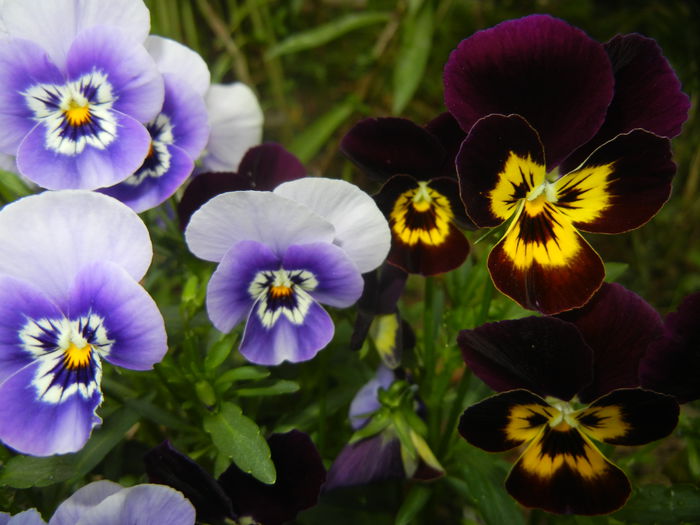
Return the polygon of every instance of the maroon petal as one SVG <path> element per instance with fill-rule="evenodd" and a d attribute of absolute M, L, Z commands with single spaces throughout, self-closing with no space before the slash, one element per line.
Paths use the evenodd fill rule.
<path fill-rule="evenodd" d="M 620 233 L 639 227 L 651 219 L 669 198 L 671 190 L 671 182 L 677 168 L 671 158 L 670 140 L 638 129 L 619 136 L 597 149 L 576 171 L 566 174 L 556 182 L 558 198 L 557 206 L 560 211 L 569 217 L 576 227 L 582 230 L 599 233 Z"/>
<path fill-rule="evenodd" d="M 540 135 L 544 144 L 549 168 L 555 166 L 579 146 L 589 140 L 603 123 L 607 108 L 613 96 L 613 77 L 610 61 L 602 45 L 588 37 L 585 33 L 561 20 L 545 15 L 534 15 L 504 22 L 492 28 L 478 32 L 461 42 L 451 55 L 444 69 L 445 101 L 448 108 L 466 132 L 481 118 L 493 113 L 522 115 L 530 122 Z"/>
<path fill-rule="evenodd" d="M 326 478 L 326 472 L 318 451 L 307 434 L 294 430 L 284 434 L 274 434 L 268 440 L 271 452 L 271 457 L 277 471 L 277 481 L 272 485 L 267 485 L 240 470 L 234 463 L 219 477 L 219 483 L 230 498 L 236 511 L 239 516 L 251 516 L 258 522 L 268 525 L 279 525 L 293 519 L 302 510 L 315 505 L 321 488 Z"/>
<path fill-rule="evenodd" d="M 281 183 L 305 177 L 307 173 L 305 168 L 297 158 L 279 145 L 274 143 L 266 143 L 261 145 L 250 148 L 242 159 L 237 173 L 227 172 L 213 172 L 203 173 L 195 177 L 186 188 L 177 208 L 181 229 L 185 228 L 192 214 L 207 201 L 219 194 L 231 191 L 252 190 L 271 191 Z"/>
<path fill-rule="evenodd" d="M 472 221 L 479 227 L 495 227 L 508 219 L 516 212 L 521 201 L 527 196 L 528 192 L 543 182 L 545 174 L 545 163 L 543 147 L 536 132 L 525 119 L 517 115 L 490 115 L 476 123 L 463 143 L 456 159 L 461 198 Z"/>
<path fill-rule="evenodd" d="M 642 360 L 639 369 L 641 384 L 646 388 L 673 395 L 681 403 L 700 399 L 700 344 L 700 292 L 686 296 L 676 311 L 666 316 L 664 337 L 651 345 L 647 354 Z"/>
<path fill-rule="evenodd" d="M 357 123 L 342 139 L 340 147 L 341 151 L 370 176 L 384 181 L 395 174 L 406 174 L 415 176 L 418 180 L 429 180 L 442 174 L 444 164 L 447 158 L 445 150 L 436 138 L 425 129 L 407 119 L 397 118 L 368 118 Z"/>
<path fill-rule="evenodd" d="M 586 404 L 614 390 L 622 388 L 633 388 L 639 386 L 638 366 L 649 345 L 661 336 L 663 329 L 661 317 L 649 304 L 636 294 L 617 284 L 605 283 L 584 307 L 559 314 L 558 318 L 575 324 L 593 351 L 594 359 L 594 368 L 593 381 L 579 393 L 579 399 Z"/>
<path fill-rule="evenodd" d="M 690 104 L 689 97 L 681 91 L 680 81 L 664 56 L 661 49 L 654 40 L 638 34 L 616 35 L 604 45 L 612 63 L 615 80 L 615 93 L 602 126 L 595 136 L 565 161 L 562 171 L 566 172 L 574 168 L 599 146 L 619 134 L 628 132 L 636 128 L 641 128 L 661 136 L 672 138 L 680 133 L 682 124 L 687 120 Z"/>
<path fill-rule="evenodd" d="M 466 134 L 457 121 L 448 111 L 431 120 L 424 128 L 437 138 L 447 152 L 447 160 L 444 165 L 442 175 L 456 177 L 455 159 L 462 142 L 466 138 Z"/>
<path fill-rule="evenodd" d="M 187 456 L 179 452 L 166 441 L 149 451 L 144 457 L 144 461 L 149 481 L 158 484 L 167 485 L 181 492 L 195 507 L 198 521 L 208 522 L 238 517 L 233 513 L 231 501 L 213 477 Z"/>
<path fill-rule="evenodd" d="M 592 380 L 593 353 L 573 324 L 555 318 L 541 317 L 526 318 L 485 324 L 472 330 L 464 330 L 459 333 L 457 341 L 461 349 L 464 360 L 477 376 L 497 392 L 518 389 L 526 389 L 542 397 L 553 396 L 562 400 L 569 400 Z"/>
<path fill-rule="evenodd" d="M 307 176 L 307 170 L 298 158 L 278 144 L 274 143 L 266 143 L 249 149 L 242 159 L 238 169 L 238 174 L 250 181 L 250 189 L 262 191 L 272 191 L 280 184 Z"/>
<path fill-rule="evenodd" d="M 466 409 L 460 419 L 458 429 L 462 437 L 471 444 L 489 452 L 500 452 L 512 449 L 534 439 L 554 416 L 554 409 L 538 396 L 525 390 L 519 389 L 494 395 L 471 406 Z"/>
<path fill-rule="evenodd" d="M 231 172 L 207 172 L 195 176 L 187 186 L 177 207 L 177 211 L 181 230 L 185 229 L 193 213 L 199 209 L 202 205 L 215 196 L 229 191 L 250 190 L 250 181 L 241 175 Z"/>
<path fill-rule="evenodd" d="M 602 397 L 576 415 L 580 430 L 596 440 L 611 444 L 629 446 L 642 445 L 668 436 L 678 424 L 679 407 L 676 401 L 670 396 L 636 388 L 616 390 Z"/>

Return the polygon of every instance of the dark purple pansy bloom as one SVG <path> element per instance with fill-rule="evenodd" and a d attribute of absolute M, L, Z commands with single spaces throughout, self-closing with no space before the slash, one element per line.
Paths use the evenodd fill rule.
<path fill-rule="evenodd" d="M 641 384 L 646 388 L 673 395 L 680 404 L 700 399 L 700 293 L 695 293 L 686 297 L 675 311 L 665 317 L 663 337 L 651 344 L 641 363 L 639 372 Z"/>
<path fill-rule="evenodd" d="M 124 0 L 96 3 L 89 9 L 83 9 L 81 1 L 69 0 L 30 2 L 10 0 L 3 4 L 2 21 L 9 36 L 3 36 L 0 52 L 0 151 L 15 156 L 20 173 L 42 187 L 53 189 L 73 188 L 88 189 L 110 186 L 123 180 L 138 169 L 149 151 L 150 135 L 142 123 L 153 119 L 162 107 L 164 94 L 163 80 L 153 60 L 142 44 L 148 31 L 149 15 L 144 3 Z"/>
<path fill-rule="evenodd" d="M 387 261 L 410 273 L 433 275 L 449 271 L 461 265 L 469 252 L 469 243 L 457 226 L 470 224 L 459 198 L 459 190 L 454 171 L 454 156 L 449 154 L 455 143 L 464 136 L 449 116 L 443 115 L 425 129 L 403 118 L 372 118 L 361 121 L 346 134 L 341 143 L 341 151 L 370 176 L 385 183 L 375 197 L 378 205 L 389 221 L 392 234 L 392 247 Z M 455 133 L 458 138 L 448 141 Z M 443 136 L 448 145 L 441 143 Z"/>
<path fill-rule="evenodd" d="M 668 139 L 678 134 L 688 112 L 689 98 L 681 91 L 679 81 L 654 41 L 637 34 L 618 36 L 602 45 L 563 21 L 546 15 L 535 15 L 505 22 L 465 39 L 451 55 L 444 71 L 446 107 L 468 134 L 456 158 L 461 196 L 471 219 L 480 227 L 493 227 L 512 220 L 502 240 L 492 250 L 487 264 L 496 287 L 524 307 L 550 314 L 582 306 L 600 286 L 605 275 L 602 260 L 578 232 L 621 233 L 637 228 L 650 220 L 668 198 L 675 169 Z"/>
<path fill-rule="evenodd" d="M 378 269 L 363 275 L 364 283 L 363 293 L 357 304 L 357 314 L 350 342 L 350 349 L 359 350 L 369 334 L 382 360 L 388 367 L 393 369 L 398 366 L 404 349 L 412 348 L 415 343 L 415 337 L 411 328 L 401 317 L 397 305 L 399 299 L 404 289 L 408 274 L 396 266 L 386 263 Z"/>
<path fill-rule="evenodd" d="M 570 312 L 569 321 L 551 317 L 532 317 L 486 324 L 475 329 L 462 331 L 458 339 L 465 361 L 477 376 L 499 393 L 468 408 L 460 420 L 459 431 L 468 442 L 487 451 L 499 452 L 527 445 L 505 481 L 508 492 L 523 505 L 557 513 L 602 514 L 611 512 L 623 506 L 630 494 L 630 484 L 624 472 L 610 462 L 600 453 L 593 440 L 616 445 L 641 445 L 665 437 L 677 424 L 679 408 L 673 397 L 638 388 L 637 367 L 645 348 L 660 334 L 660 317 L 637 296 L 617 285 L 608 285 L 603 288 L 584 309 Z"/>
<path fill-rule="evenodd" d="M 349 411 L 349 417 L 352 428 L 360 434 L 344 447 L 329 470 L 325 489 L 329 490 L 395 479 L 411 478 L 428 481 L 438 478 L 444 474 L 444 470 L 419 432 L 414 429 L 399 410 L 392 414 L 384 408 L 379 399 L 380 391 L 388 391 L 393 385 L 401 387 L 398 392 L 409 404 L 412 419 L 417 418 L 419 422 L 417 426 L 423 426 L 415 412 L 416 405 L 413 392 L 405 389 L 407 382 L 396 383 L 398 373 L 381 364 L 374 377 L 358 391 L 351 404 Z M 399 419 L 406 443 L 401 441 L 395 418 Z"/>
<path fill-rule="evenodd" d="M 167 344 L 163 319 L 155 303 L 138 282 L 144 275 L 152 259 L 151 242 L 145 225 L 133 211 L 111 197 L 83 190 L 61 190 L 26 197 L 4 207 L 0 213 L 0 441 L 22 453 L 41 456 L 74 452 L 82 448 L 95 426 L 102 421 L 95 413 L 102 400 L 100 387 L 103 361 L 133 370 L 149 370 L 165 355 Z"/>
<path fill-rule="evenodd" d="M 231 191 L 256 190 L 261 191 L 272 191 L 279 185 L 285 182 L 305 177 L 307 173 L 306 169 L 298 158 L 276 143 L 266 143 L 261 145 L 252 147 L 245 153 L 236 172 L 210 172 L 202 173 L 194 177 L 185 190 L 177 208 L 180 224 L 184 230 L 193 213 L 209 200 L 219 194 Z"/>
<path fill-rule="evenodd" d="M 293 519 L 300 511 L 315 506 L 321 488 L 326 478 L 326 472 L 319 454 L 309 436 L 297 430 L 293 430 L 284 434 L 274 434 L 268 439 L 271 455 L 276 471 L 276 482 L 271 485 L 262 483 L 233 464 L 216 480 L 192 460 L 165 442 L 152 450 L 145 457 L 146 470 L 151 481 L 168 485 L 182 492 L 194 504 L 198 520 L 207 522 L 215 520 L 249 518 L 262 525 L 280 525 Z"/>
<path fill-rule="evenodd" d="M 151 140 L 151 145 L 145 160 L 137 171 L 122 182 L 101 191 L 120 200 L 139 213 L 162 203 L 176 191 L 193 171 L 195 159 L 199 157 L 207 141 L 209 133 L 207 110 L 203 98 L 209 86 L 209 70 L 201 57 L 194 51 L 172 40 L 150 35 L 145 44 L 163 76 L 165 88 L 165 97 L 162 108 L 158 115 L 146 124 Z"/>

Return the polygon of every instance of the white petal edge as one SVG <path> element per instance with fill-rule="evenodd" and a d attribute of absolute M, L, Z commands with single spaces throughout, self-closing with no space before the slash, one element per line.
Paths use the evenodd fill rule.
<path fill-rule="evenodd" d="M 206 148 L 206 154 L 201 161 L 205 171 L 236 171 L 244 154 L 250 147 L 260 144 L 262 137 L 263 113 L 257 98 L 249 87 L 241 83 L 234 83 L 225 85 L 217 84 L 211 85 L 205 97 L 208 112 L 211 131 L 209 141 Z"/>
<path fill-rule="evenodd" d="M 204 97 L 210 85 L 210 73 L 207 65 L 202 57 L 195 51 L 190 48 L 171 39 L 158 36 L 150 35 L 143 44 L 156 63 L 159 71 L 163 74 L 172 74 L 178 76 L 180 81 L 190 86 L 200 96 Z"/>
<path fill-rule="evenodd" d="M 195 525 L 195 510 L 192 504 L 178 491 L 168 486 L 152 484 L 139 484 L 122 490 L 107 497 L 97 505 L 85 511 L 74 525 L 154 525 L 158 524 L 177 525 Z"/>
<path fill-rule="evenodd" d="M 105 480 L 101 480 L 89 484 L 79 489 L 59 505 L 49 522 L 49 525 L 75 525 L 86 510 L 98 505 L 106 498 L 123 490 L 122 486 L 111 481 Z"/>
<path fill-rule="evenodd" d="M 150 14 L 143 1 L 139 0 L 5 0 L 2 10 L 0 24 L 11 36 L 31 40 L 42 46 L 60 68 L 64 68 L 66 56 L 72 42 L 81 31 L 97 25 L 118 27 L 131 39 L 140 43 L 144 41 L 150 30 Z"/>
<path fill-rule="evenodd" d="M 59 190 L 25 197 L 7 205 L 0 212 L 0 272 L 27 280 L 55 299 L 61 299 L 65 297 L 73 283 L 73 279 L 84 266 L 97 261 L 110 261 L 122 267 L 136 281 L 140 280 L 146 272 L 152 259 L 152 246 L 147 228 L 138 215 L 127 206 L 112 197 L 84 190 Z"/>
<path fill-rule="evenodd" d="M 274 193 L 304 204 L 333 224 L 336 232 L 334 243 L 342 248 L 357 266 L 361 273 L 366 273 L 378 267 L 385 259 L 390 249 L 391 235 L 387 221 L 377 206 L 372 197 L 353 184 L 342 180 L 312 177 L 308 177 L 284 183 L 274 189 Z"/>
<path fill-rule="evenodd" d="M 191 252 L 202 259 L 220 263 L 224 255 L 235 243 L 246 240 L 256 241 L 267 245 L 281 257 L 289 245 L 317 242 L 331 242 L 335 236 L 335 231 L 331 223 L 321 217 L 302 204 L 270 192 L 238 191 L 218 195 L 206 203 L 193 214 L 185 231 L 186 242 Z"/>

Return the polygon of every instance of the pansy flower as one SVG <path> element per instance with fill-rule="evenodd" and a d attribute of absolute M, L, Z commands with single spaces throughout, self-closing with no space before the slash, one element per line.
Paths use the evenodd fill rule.
<path fill-rule="evenodd" d="M 239 82 L 228 84 L 214 84 L 210 86 L 205 96 L 210 128 L 210 134 L 201 163 L 202 172 L 228 172 L 237 171 L 242 158 L 246 151 L 261 142 L 264 116 L 258 100 L 251 88 Z"/>
<path fill-rule="evenodd" d="M 166 442 L 148 452 L 144 459 L 149 479 L 153 482 L 168 485 L 182 492 L 195 506 L 198 521 L 209 522 L 229 519 L 238 520 L 237 523 L 256 523 L 262 525 L 280 525 L 294 519 L 298 512 L 316 505 L 321 487 L 326 479 L 326 472 L 317 449 L 307 434 L 296 430 L 281 434 L 274 434 L 267 439 L 276 473 L 276 482 L 270 485 L 264 484 L 232 464 L 216 480 L 188 457 L 179 452 Z"/>
<path fill-rule="evenodd" d="M 468 408 L 462 416 L 459 426 L 460 434 L 472 444 L 490 452 L 501 452 L 523 445 L 524 449 L 506 480 L 506 489 L 521 504 L 557 513 L 594 514 L 609 513 L 623 506 L 630 494 L 630 484 L 625 474 L 601 454 L 594 441 L 617 445 L 641 445 L 667 436 L 677 424 L 678 404 L 669 396 L 638 388 L 637 366 L 647 344 L 659 336 L 660 318 L 642 299 L 621 287 L 605 286 L 584 309 L 572 312 L 571 322 L 552 317 L 532 317 L 486 324 L 475 329 L 462 331 L 457 339 L 466 363 L 477 376 L 499 393 Z"/>
<path fill-rule="evenodd" d="M 236 171 L 218 171 L 201 173 L 195 176 L 187 186 L 177 207 L 180 224 L 183 230 L 193 213 L 206 202 L 215 196 L 226 192 L 247 190 L 272 191 L 281 183 L 305 177 L 307 173 L 306 169 L 296 156 L 289 152 L 280 145 L 275 143 L 267 143 L 249 148 L 241 160 Z"/>
<path fill-rule="evenodd" d="M 167 348 L 163 319 L 154 301 L 139 284 L 151 261 L 152 248 L 146 227 L 134 212 L 111 197 L 80 190 L 64 190 L 27 197 L 8 205 L 0 211 L 0 441 L 22 453 L 41 456 L 78 451 L 85 444 L 94 426 L 101 422 L 95 411 L 103 399 L 100 389 L 103 361 L 134 370 L 148 370 L 161 360 Z"/>
<path fill-rule="evenodd" d="M 673 395 L 681 404 L 700 399 L 700 383 L 698 379 L 700 372 L 700 293 L 696 292 L 684 298 L 676 311 L 668 314 L 664 321 L 663 336 L 652 342 L 640 363 L 639 374 L 642 385 L 646 388 Z"/>
<path fill-rule="evenodd" d="M 408 383 L 398 378 L 400 374 L 381 364 L 374 377 L 361 388 L 352 400 L 349 412 L 350 426 L 356 431 L 350 443 L 343 448 L 329 470 L 325 490 L 368 484 L 387 480 L 412 478 L 427 481 L 441 477 L 445 472 L 423 437 L 425 430 L 424 424 L 416 412 L 419 407 L 413 388 Z"/>
<path fill-rule="evenodd" d="M 151 137 L 151 144 L 144 162 L 135 173 L 118 184 L 100 191 L 123 201 L 138 213 L 159 205 L 174 193 L 194 170 L 194 160 L 199 157 L 207 141 L 209 133 L 204 95 L 209 87 L 209 70 L 202 58 L 194 51 L 172 40 L 150 35 L 145 42 L 146 48 L 154 59 L 164 79 L 165 95 L 162 109 L 157 116 L 145 125 Z"/>
<path fill-rule="evenodd" d="M 220 263 L 209 281 L 207 292 L 207 312 L 215 327 L 227 333 L 243 320 L 247 320 L 239 351 L 250 361 L 261 364 L 278 364 L 285 360 L 296 362 L 308 360 L 329 343 L 334 333 L 333 321 L 319 303 L 337 307 L 348 307 L 358 300 L 362 291 L 361 271 L 368 271 L 379 265 L 387 252 L 389 242 L 386 222 L 370 197 L 354 186 L 344 181 L 325 179 L 301 179 L 278 186 L 273 193 L 250 191 L 224 193 L 212 199 L 193 214 L 185 232 L 188 247 L 197 257 Z"/>
<path fill-rule="evenodd" d="M 392 247 L 387 260 L 407 272 L 430 275 L 446 272 L 461 265 L 469 252 L 469 243 L 458 227 L 469 223 L 460 200 L 458 185 L 454 175 L 454 157 L 450 155 L 433 130 L 421 127 L 408 120 L 399 118 L 373 118 L 360 121 L 346 134 L 341 143 L 341 150 L 368 175 L 385 182 L 375 198 L 378 205 L 388 219 L 392 234 Z M 450 122 L 449 117 L 444 117 L 438 122 Z"/>
<path fill-rule="evenodd" d="M 60 504 L 49 521 L 48 525 L 121 525 L 127 523 L 135 525 L 150 525 L 156 523 L 167 523 L 171 525 L 195 525 L 195 510 L 191 503 L 179 492 L 163 485 L 143 484 L 125 488 L 118 484 L 107 480 L 93 482 L 81 488 Z M 11 517 L 0 512 L 0 525 L 47 525 L 37 511 L 33 509 Z M 7 517 L 10 521 L 3 521 L 3 516 Z"/>
<path fill-rule="evenodd" d="M 29 2 L 10 0 L 4 3 L 2 18 L 9 35 L 2 38 L 0 53 L 0 151 L 15 156 L 19 171 L 38 185 L 51 189 L 77 188 L 90 189 L 112 185 L 123 180 L 137 170 L 148 153 L 151 140 L 148 132 L 141 122 L 149 122 L 161 110 L 164 94 L 163 81 L 152 59 L 142 44 L 149 27 L 148 11 L 140 0 L 121 0 L 110 2 L 66 0 Z"/>
<path fill-rule="evenodd" d="M 470 218 L 480 227 L 494 227 L 511 220 L 505 234 L 489 255 L 488 267 L 496 287 L 527 308 L 551 314 L 583 305 L 601 285 L 605 272 L 600 258 L 577 230 L 598 233 L 622 233 L 646 224 L 668 198 L 675 169 L 668 138 L 677 135 L 690 107 L 688 97 L 680 91 L 680 83 L 655 42 L 639 35 L 621 35 L 602 45 L 565 22 L 546 15 L 535 15 L 505 22 L 467 38 L 452 53 L 444 71 L 446 106 L 468 134 L 456 159 L 461 195 Z"/>

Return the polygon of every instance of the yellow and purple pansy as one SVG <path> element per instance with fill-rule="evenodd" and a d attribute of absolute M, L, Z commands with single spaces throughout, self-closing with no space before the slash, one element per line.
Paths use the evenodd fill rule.
<path fill-rule="evenodd" d="M 523 445 L 524 449 L 507 478 L 506 489 L 520 504 L 553 512 L 591 515 L 609 513 L 623 506 L 632 491 L 625 473 L 603 456 L 593 441 L 617 445 L 641 445 L 667 436 L 677 424 L 679 409 L 673 397 L 639 388 L 637 369 L 646 347 L 661 334 L 661 320 L 658 314 L 638 296 L 617 285 L 605 285 L 585 308 L 568 312 L 570 318 L 534 317 L 486 324 L 460 333 L 458 340 L 466 363 L 477 376 L 499 393 L 467 408 L 460 421 L 459 432 L 469 443 L 491 452 L 501 452 Z"/>
<path fill-rule="evenodd" d="M 602 284 L 605 270 L 600 257 L 576 230 L 598 233 L 622 233 L 636 228 L 649 221 L 669 197 L 675 165 L 672 161 L 669 138 L 677 135 L 688 114 L 689 102 L 676 76 L 654 41 L 637 34 L 617 36 L 603 45 L 563 21 L 546 15 L 534 15 L 505 22 L 465 39 L 451 55 L 444 72 L 446 106 L 467 134 L 456 160 L 461 196 L 470 218 L 480 227 L 494 227 L 510 220 L 507 231 L 489 255 L 488 267 L 496 287 L 525 307 L 550 314 L 582 306 Z"/>
<path fill-rule="evenodd" d="M 370 118 L 357 123 L 345 136 L 341 143 L 341 150 L 368 175 L 385 183 L 374 197 L 378 205 L 389 221 L 392 235 L 392 246 L 387 261 L 409 273 L 432 275 L 449 271 L 461 265 L 469 253 L 469 243 L 458 226 L 467 227 L 471 226 L 459 197 L 459 191 L 454 168 L 454 156 L 449 154 L 453 140 L 442 140 L 444 136 L 453 137 L 452 130 L 458 130 L 457 135 L 460 139 L 464 136 L 449 115 L 442 115 L 423 128 L 406 119 L 396 118 Z"/>

